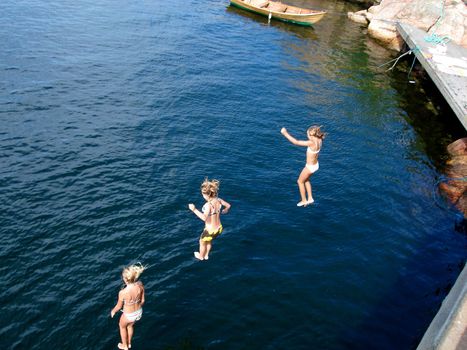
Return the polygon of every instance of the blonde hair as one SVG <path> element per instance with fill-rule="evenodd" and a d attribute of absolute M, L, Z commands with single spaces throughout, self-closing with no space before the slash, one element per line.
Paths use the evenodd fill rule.
<path fill-rule="evenodd" d="M 135 283 L 146 268 L 146 267 L 141 264 L 142 263 L 136 263 L 138 264 L 131 265 L 124 268 L 122 272 L 122 277 L 125 283 Z"/>
<path fill-rule="evenodd" d="M 323 139 L 326 137 L 327 133 L 325 133 L 321 130 L 321 126 L 317 126 L 316 125 L 309 127 L 307 131 L 307 135 L 312 136 L 314 136 L 318 138 Z"/>
<path fill-rule="evenodd" d="M 217 179 L 208 180 L 208 178 L 206 178 L 201 185 L 201 193 L 211 198 L 217 197 L 219 191 L 220 183 Z"/>

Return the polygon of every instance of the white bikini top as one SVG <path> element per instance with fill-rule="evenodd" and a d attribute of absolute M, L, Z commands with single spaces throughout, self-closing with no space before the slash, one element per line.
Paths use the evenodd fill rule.
<path fill-rule="evenodd" d="M 320 149 L 316 151 L 313 150 L 309 147 L 307 147 L 307 152 L 314 154 L 316 154 L 320 152 Z"/>

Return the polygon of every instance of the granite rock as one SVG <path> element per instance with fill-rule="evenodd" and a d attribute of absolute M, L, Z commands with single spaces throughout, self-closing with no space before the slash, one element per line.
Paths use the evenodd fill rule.
<path fill-rule="evenodd" d="M 440 191 L 443 196 L 460 211 L 462 212 L 465 218 L 467 218 L 467 138 L 462 138 L 448 145 L 447 150 L 450 157 L 446 164 L 446 180 L 441 182 L 439 186 Z"/>
<path fill-rule="evenodd" d="M 394 50 L 400 51 L 403 46 L 403 42 L 395 27 L 397 22 L 404 22 L 410 24 L 427 32 L 427 35 L 436 35 L 442 37 L 447 37 L 453 42 L 462 46 L 467 47 L 467 6 L 463 0 L 447 0 L 443 1 L 435 0 L 382 0 L 378 5 L 372 6 L 367 10 L 360 11 L 353 13 L 348 13 L 348 18 L 361 24 L 368 23 L 368 34 L 383 45 Z"/>

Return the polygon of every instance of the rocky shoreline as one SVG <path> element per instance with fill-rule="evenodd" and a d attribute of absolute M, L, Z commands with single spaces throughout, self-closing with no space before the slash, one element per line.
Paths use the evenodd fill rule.
<path fill-rule="evenodd" d="M 452 143 L 447 147 L 447 151 L 450 157 L 446 164 L 446 170 L 445 168 L 446 177 L 445 181 L 440 181 L 439 186 L 440 191 L 446 198 L 452 204 L 463 214 L 464 218 L 467 218 L 467 176 L 466 178 L 467 170 L 467 138 L 462 138 Z"/>
<path fill-rule="evenodd" d="M 426 31 L 428 36 L 432 36 L 440 39 L 449 40 L 459 45 L 467 48 L 467 5 L 461 0 L 382 0 L 380 1 L 372 1 L 373 5 L 367 9 L 355 12 L 349 12 L 347 17 L 353 21 L 368 27 L 368 35 L 384 46 L 392 50 L 401 51 L 405 43 L 398 33 L 395 26 L 396 22 L 404 22 Z M 367 6 L 370 5 L 368 1 L 360 0 L 362 1 L 355 0 L 351 2 L 357 2 Z"/>
<path fill-rule="evenodd" d="M 367 9 L 347 14 L 348 18 L 355 22 L 368 27 L 367 31 L 369 36 L 386 48 L 400 52 L 404 49 L 405 43 L 396 28 L 396 22 L 405 22 L 428 33 L 425 40 L 430 40 L 437 45 L 447 41 L 453 42 L 460 46 L 467 48 L 467 4 L 461 0 L 382 0 L 368 5 Z M 445 170 L 445 181 L 440 181 L 438 185 L 441 195 L 462 213 L 463 217 L 467 221 L 467 137 L 451 143 L 446 150 L 449 155 Z M 366 1 L 357 1 L 365 6 Z"/>

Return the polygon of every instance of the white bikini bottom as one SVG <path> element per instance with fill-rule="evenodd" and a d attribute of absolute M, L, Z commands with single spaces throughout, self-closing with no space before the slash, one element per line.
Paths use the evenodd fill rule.
<path fill-rule="evenodd" d="M 315 164 L 306 164 L 306 168 L 312 173 L 316 172 L 319 168 L 319 164 L 318 162 Z"/>
<path fill-rule="evenodd" d="M 125 317 L 131 322 L 134 322 L 140 320 L 142 316 L 143 310 L 142 308 L 139 309 L 131 313 L 124 313 Z"/>

